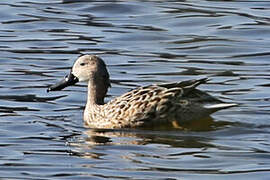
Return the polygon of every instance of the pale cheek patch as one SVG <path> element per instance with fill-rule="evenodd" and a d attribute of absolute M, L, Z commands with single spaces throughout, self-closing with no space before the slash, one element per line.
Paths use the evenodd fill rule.
<path fill-rule="evenodd" d="M 88 81 L 89 79 L 85 77 L 79 77 L 79 81 L 82 82 Z"/>

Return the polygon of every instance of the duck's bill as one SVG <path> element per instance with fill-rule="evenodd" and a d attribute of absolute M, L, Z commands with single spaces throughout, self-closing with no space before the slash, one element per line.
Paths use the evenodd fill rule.
<path fill-rule="evenodd" d="M 47 90 L 47 92 L 54 91 L 59 91 L 63 89 L 68 86 L 74 85 L 75 84 L 79 81 L 77 77 L 76 77 L 71 73 L 68 75 L 67 75 L 64 79 L 59 82 L 55 84 L 50 86 Z"/>

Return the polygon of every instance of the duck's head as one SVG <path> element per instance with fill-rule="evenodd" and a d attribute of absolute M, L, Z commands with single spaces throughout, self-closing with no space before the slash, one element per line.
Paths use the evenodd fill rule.
<path fill-rule="evenodd" d="M 88 82 L 92 82 L 92 84 L 97 85 L 102 85 L 105 90 L 106 88 L 106 93 L 109 86 L 110 88 L 110 84 L 109 75 L 106 66 L 106 65 L 103 60 L 99 57 L 94 55 L 83 55 L 78 58 L 75 62 L 69 74 L 61 81 L 51 86 L 47 89 L 47 92 L 52 91 L 56 91 L 61 90 L 68 86 L 74 85 L 78 82 L 84 82 L 84 81 Z"/>

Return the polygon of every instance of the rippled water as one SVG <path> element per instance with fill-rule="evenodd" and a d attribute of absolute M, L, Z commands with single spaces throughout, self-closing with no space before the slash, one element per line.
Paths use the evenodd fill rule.
<path fill-rule="evenodd" d="M 0 112 L 0 179 L 101 179 L 105 178 L 124 179 L 257 179 L 270 179 L 270 118 L 270 97 L 269 93 L 270 81 L 270 3 L 266 1 L 182 1 L 129 1 L 53 0 L 49 1 L 41 0 L 1 0 L 0 5 Z M 186 130 L 133 130 L 94 132 L 83 127 L 82 116 L 86 95 L 86 87 L 83 83 L 60 92 L 46 94 L 46 87 L 56 82 L 66 74 L 78 55 L 87 53 L 98 54 L 106 61 L 113 81 L 107 100 L 119 95 L 137 86 L 160 82 L 174 81 L 205 77 L 211 77 L 211 82 L 199 88 L 227 101 L 240 103 L 240 106 L 216 113 L 209 120 L 193 124 Z"/>

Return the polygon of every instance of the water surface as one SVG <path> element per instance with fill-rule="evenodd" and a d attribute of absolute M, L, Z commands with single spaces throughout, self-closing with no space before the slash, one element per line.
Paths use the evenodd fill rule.
<path fill-rule="evenodd" d="M 127 1 L 53 0 L 49 1 L 35 0 L 2 0 L 0 4 L 0 111 L 0 179 L 187 179 L 270 179 L 270 145 L 269 122 L 270 52 L 270 3 L 266 1 L 183 1 Z M 96 54 L 102 57 L 108 65 L 113 87 L 109 91 L 107 101 L 135 87 L 155 83 L 210 77 L 211 81 L 199 88 L 228 102 L 238 102 L 240 106 L 215 113 L 211 119 L 191 125 L 187 130 L 132 130 L 95 132 L 83 127 L 82 116 L 86 95 L 86 84 L 81 84 L 68 88 L 61 92 L 46 93 L 47 86 L 56 82 L 68 72 L 74 61 L 79 54 Z"/>

